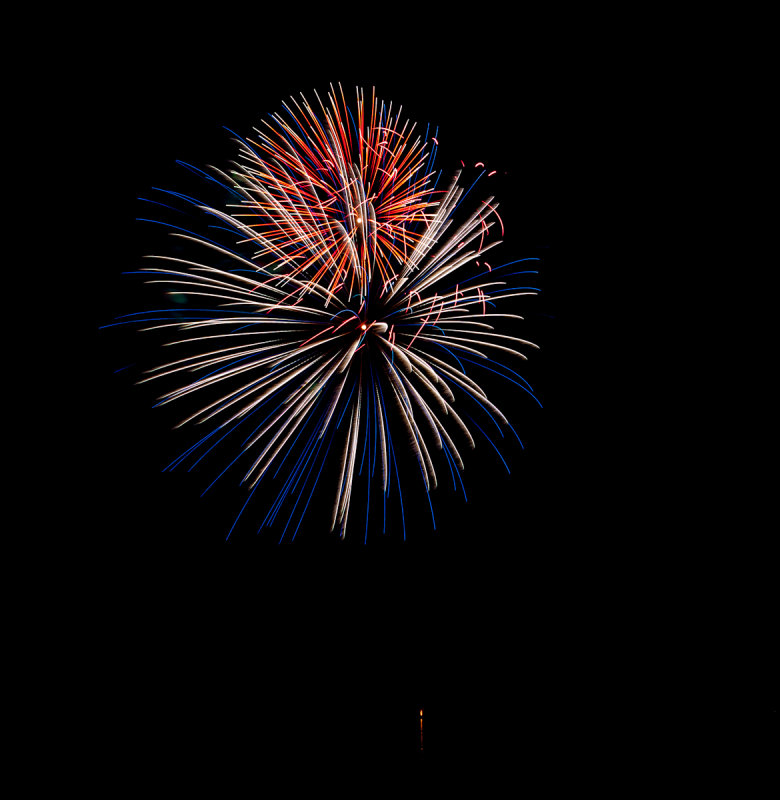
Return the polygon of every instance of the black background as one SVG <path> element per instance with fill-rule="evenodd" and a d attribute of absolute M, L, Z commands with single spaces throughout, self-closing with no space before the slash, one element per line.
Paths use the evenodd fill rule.
<path fill-rule="evenodd" d="M 659 512 L 660 483 L 652 459 L 639 458 L 642 422 L 612 385 L 623 367 L 603 333 L 616 292 L 605 289 L 609 261 L 626 259 L 601 211 L 614 201 L 600 185 L 605 142 L 616 142 L 614 115 L 626 89 L 577 33 L 484 10 L 444 22 L 436 13 L 364 11 L 304 20 L 293 8 L 254 18 L 238 12 L 200 20 L 147 11 L 114 23 L 73 58 L 73 97 L 84 101 L 72 166 L 81 206 L 77 227 L 86 237 L 82 325 L 89 355 L 83 381 L 67 387 L 80 449 L 65 480 L 88 578 L 71 589 L 84 595 L 85 645 L 100 702 L 93 726 L 110 737 L 103 759 L 112 775 L 132 774 L 127 761 L 181 773 L 267 769 L 292 754 L 297 764 L 324 752 L 346 769 L 367 760 L 494 770 L 545 783 L 615 775 L 627 766 L 633 778 L 690 760 L 704 730 L 757 732 L 758 759 L 776 713 L 769 691 L 768 632 L 760 615 L 744 613 L 765 603 L 761 579 L 749 604 L 709 563 L 696 524 Z M 176 189 L 179 159 L 201 166 L 233 157 L 228 129 L 246 131 L 293 93 L 324 92 L 337 81 L 375 89 L 417 122 L 439 124 L 440 168 L 480 160 L 500 170 L 506 257 L 539 257 L 541 295 L 524 305 L 527 337 L 541 345 L 524 368 L 545 409 L 506 389 L 493 398 L 509 415 L 526 447 L 509 449 L 510 476 L 489 453 L 477 453 L 464 474 L 470 502 L 442 491 L 434 533 L 426 505 L 409 511 L 406 543 L 396 531 L 338 541 L 323 528 L 281 545 L 245 526 L 224 542 L 243 497 L 241 488 L 200 499 L 210 474 L 161 471 L 181 451 L 171 432 L 176 409 L 152 409 L 154 394 L 115 369 L 126 365 L 127 343 L 100 329 L 135 298 L 120 272 L 135 269 L 146 248 L 140 197 L 153 185 Z M 425 707 L 425 754 L 417 753 L 419 709 Z M 138 358 L 155 356 L 138 343 Z"/>

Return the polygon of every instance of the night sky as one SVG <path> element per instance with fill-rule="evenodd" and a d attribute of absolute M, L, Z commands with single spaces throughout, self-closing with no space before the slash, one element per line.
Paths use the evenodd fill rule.
<path fill-rule="evenodd" d="M 296 10 L 252 21 L 237 11 L 232 21 L 181 23 L 152 13 L 125 21 L 123 41 L 96 41 L 79 72 L 78 87 L 91 100 L 78 171 L 90 212 L 83 214 L 90 303 L 84 321 L 90 355 L 91 403 L 79 404 L 79 425 L 87 430 L 71 497 L 92 565 L 94 635 L 101 643 L 102 726 L 123 732 L 105 762 L 120 773 L 131 761 L 188 772 L 205 763 L 226 772 L 323 752 L 346 765 L 374 757 L 390 764 L 417 763 L 418 709 L 425 707 L 425 762 L 511 771 L 519 781 L 555 783 L 615 774 L 616 762 L 639 776 L 691 758 L 702 730 L 745 733 L 756 759 L 777 729 L 766 628 L 760 615 L 733 615 L 728 586 L 697 563 L 704 533 L 661 517 L 639 490 L 651 469 L 624 455 L 641 441 L 636 418 L 600 377 L 622 367 L 591 315 L 603 314 L 607 264 L 617 256 L 630 269 L 596 206 L 609 203 L 598 184 L 600 145 L 616 136 L 603 110 L 619 102 L 621 93 L 590 73 L 588 48 L 571 49 L 555 31 L 487 13 L 443 26 L 433 17 L 378 36 L 376 19 L 351 18 L 342 30 L 326 17 L 299 30 Z M 294 541 L 277 544 L 278 530 L 256 534 L 252 521 L 276 495 L 258 493 L 228 542 L 224 540 L 245 497 L 242 487 L 228 484 L 200 498 L 215 473 L 208 467 L 161 472 L 189 441 L 186 429 L 175 432 L 176 404 L 153 410 L 154 386 L 135 386 L 124 366 L 158 361 L 142 338 L 97 329 L 146 298 L 121 272 L 135 269 L 150 246 L 141 198 L 154 186 L 176 189 L 183 173 L 174 161 L 223 166 L 235 153 L 227 130 L 246 132 L 295 92 L 326 94 L 330 82 L 341 82 L 348 98 L 357 84 L 402 107 L 406 118 L 439 126 L 439 169 L 480 161 L 501 172 L 498 194 L 507 230 L 501 256 L 538 258 L 540 296 L 524 299 L 520 335 L 541 345 L 519 369 L 538 393 L 543 410 L 518 390 L 497 385 L 490 396 L 508 415 L 524 444 L 503 450 L 511 475 L 486 447 L 471 454 L 463 476 L 469 500 L 445 487 L 434 493 L 435 532 L 425 497 L 406 495 L 407 542 L 396 526 L 363 542 L 364 520 L 356 510 L 342 543 L 315 516 Z M 765 607 L 759 580 L 754 605 Z"/>

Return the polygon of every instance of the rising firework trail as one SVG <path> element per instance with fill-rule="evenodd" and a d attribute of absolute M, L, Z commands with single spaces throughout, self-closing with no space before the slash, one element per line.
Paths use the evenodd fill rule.
<path fill-rule="evenodd" d="M 197 403 L 179 424 L 203 426 L 205 433 L 170 465 L 195 464 L 231 436 L 234 458 L 215 480 L 232 468 L 250 492 L 232 529 L 265 475 L 281 476 L 282 487 L 258 528 L 286 519 L 282 535 L 295 537 L 316 486 L 325 480 L 334 487 L 329 526 L 344 537 L 357 485 L 365 483 L 366 535 L 372 499 L 380 500 L 384 531 L 388 499 L 397 495 L 405 537 L 402 488 L 414 479 L 399 468 L 401 450 L 414 455 L 420 484 L 428 494 L 446 473 L 463 488 L 464 452 L 483 440 L 499 451 L 485 429 L 515 431 L 478 382 L 485 370 L 504 377 L 536 400 L 528 383 L 505 362 L 537 346 L 511 331 L 520 315 L 498 311 L 498 301 L 538 293 L 534 287 L 519 286 L 510 264 L 490 265 L 504 227 L 495 198 L 464 201 L 486 168 L 469 187 L 461 183 L 464 169 L 445 179 L 433 170 L 439 131 L 419 132 L 392 107 L 358 89 L 355 105 L 350 108 L 339 85 L 322 100 L 293 99 L 249 136 L 237 137 L 238 159 L 229 168 L 204 171 L 185 165 L 228 198 L 222 206 L 205 204 L 183 193 L 159 190 L 148 202 L 211 221 L 207 236 L 177 222 L 161 222 L 181 246 L 172 254 L 146 256 L 152 263 L 139 271 L 152 283 L 162 285 L 173 302 L 171 308 L 127 315 L 115 322 L 163 332 L 178 356 L 147 371 L 140 382 L 173 382 L 158 403 Z M 511 333 L 497 332 L 496 327 L 508 325 Z"/>

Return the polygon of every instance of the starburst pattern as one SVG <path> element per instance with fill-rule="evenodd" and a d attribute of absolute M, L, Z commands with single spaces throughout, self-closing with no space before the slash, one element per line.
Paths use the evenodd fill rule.
<path fill-rule="evenodd" d="M 180 332 L 166 344 L 184 349 L 177 358 L 148 370 L 141 382 L 171 380 L 176 386 L 160 396 L 160 404 L 201 399 L 179 425 L 205 425 L 208 432 L 174 461 L 171 468 L 189 460 L 197 463 L 231 435 L 239 437 L 235 457 L 218 478 L 235 465 L 250 492 L 239 517 L 264 475 L 282 475 L 283 487 L 259 527 L 274 523 L 284 505 L 289 511 L 283 533 L 295 536 L 316 485 L 323 479 L 334 484 L 329 526 L 344 537 L 358 476 L 366 481 L 366 532 L 372 491 L 381 496 L 383 511 L 395 485 L 403 514 L 403 492 L 397 455 L 399 444 L 413 453 L 425 492 L 435 489 L 443 464 L 454 480 L 464 468 L 463 450 L 476 447 L 475 434 L 496 447 L 471 413 L 481 415 L 498 429 L 513 430 L 504 414 L 488 397 L 475 375 L 482 369 L 499 374 L 536 399 L 525 379 L 504 363 L 507 357 L 526 359 L 523 349 L 537 346 L 511 333 L 497 333 L 497 324 L 514 326 L 520 315 L 497 311 L 497 301 L 538 292 L 515 284 L 508 264 L 493 266 L 484 258 L 500 243 L 504 225 L 493 196 L 477 202 L 464 214 L 463 201 L 487 170 L 483 167 L 469 189 L 461 185 L 462 169 L 441 189 L 433 167 L 439 140 L 428 130 L 422 135 L 392 107 L 358 89 L 353 113 L 340 88 L 331 90 L 325 101 L 293 100 L 246 138 L 237 137 L 239 157 L 230 169 L 199 172 L 230 198 L 223 207 L 209 206 L 181 193 L 164 193 L 212 222 L 208 236 L 165 222 L 172 236 L 196 250 L 195 256 L 153 255 L 154 265 L 141 270 L 151 284 L 161 284 L 175 301 L 175 308 L 129 315 L 117 324 L 144 322 L 142 328 Z"/>

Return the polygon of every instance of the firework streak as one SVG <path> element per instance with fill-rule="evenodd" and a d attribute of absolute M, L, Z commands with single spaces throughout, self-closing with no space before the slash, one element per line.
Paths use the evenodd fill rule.
<path fill-rule="evenodd" d="M 170 234 L 197 251 L 192 259 L 162 255 L 148 256 L 155 264 L 141 271 L 154 283 L 164 284 L 178 307 L 121 320 L 181 333 L 166 343 L 188 353 L 147 372 L 142 381 L 176 380 L 176 387 L 159 398 L 162 404 L 194 397 L 199 407 L 179 424 L 205 424 L 210 432 L 173 462 L 171 469 L 189 458 L 197 461 L 229 435 L 241 435 L 236 459 L 250 496 L 268 470 L 283 474 L 284 486 L 260 527 L 272 524 L 283 505 L 292 505 L 282 539 L 295 521 L 294 538 L 318 480 L 332 481 L 336 493 L 328 524 L 343 537 L 358 476 L 365 475 L 367 502 L 381 486 L 383 513 L 395 482 L 403 513 L 398 444 L 413 452 L 426 493 L 438 485 L 434 455 L 454 479 L 463 468 L 462 448 L 475 448 L 475 435 L 491 440 L 468 412 L 475 411 L 499 431 L 512 427 L 465 368 L 484 368 L 511 381 L 533 397 L 530 386 L 515 372 L 490 356 L 526 358 L 518 347 L 537 347 L 529 341 L 494 331 L 494 323 L 523 318 L 495 311 L 496 300 L 537 293 L 536 288 L 515 286 L 510 273 L 483 260 L 504 230 L 492 196 L 463 212 L 459 205 L 469 191 L 460 185 L 461 171 L 442 189 L 432 167 L 439 141 L 427 131 L 422 136 L 391 107 L 359 90 L 353 114 L 340 86 L 314 104 L 293 100 L 248 138 L 237 138 L 240 159 L 229 169 L 200 173 L 229 197 L 222 210 L 173 192 L 165 193 L 212 222 L 208 238 L 174 224 Z M 215 240 L 213 230 L 232 234 L 223 244 Z"/>

